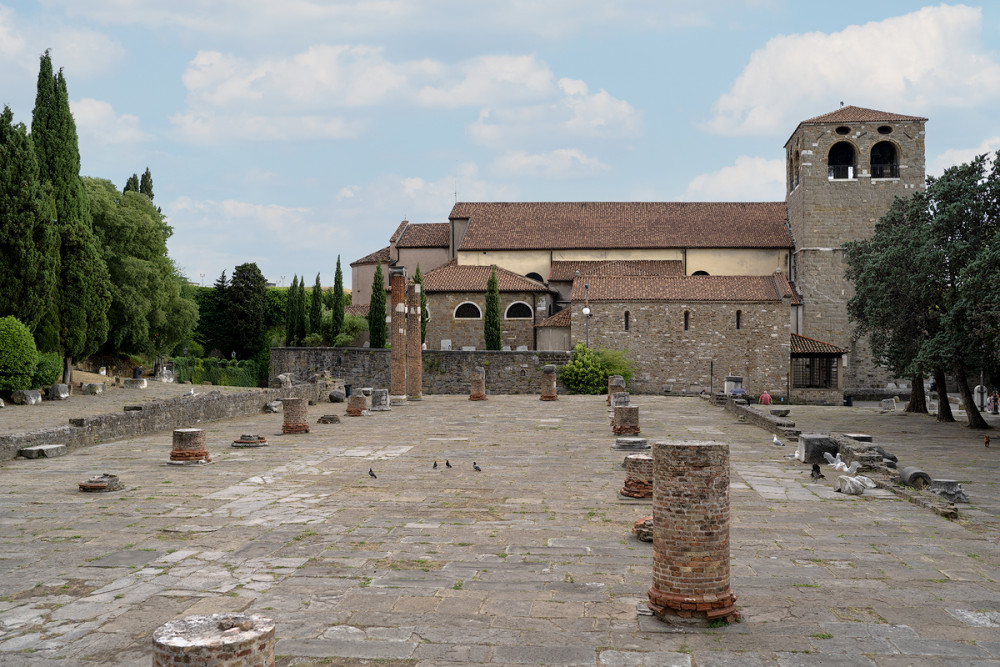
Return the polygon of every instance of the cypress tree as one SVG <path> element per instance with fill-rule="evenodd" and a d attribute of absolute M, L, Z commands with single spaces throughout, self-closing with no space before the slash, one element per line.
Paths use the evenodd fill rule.
<path fill-rule="evenodd" d="M 304 284 L 304 275 L 298 284 L 295 318 L 295 327 L 296 345 L 302 346 L 308 333 L 308 322 L 306 302 L 306 292 Z"/>
<path fill-rule="evenodd" d="M 426 329 L 429 316 L 427 306 L 427 297 L 423 282 L 423 277 L 418 262 L 413 278 L 414 282 L 421 285 L 420 301 L 421 313 L 421 343 L 426 342 Z"/>
<path fill-rule="evenodd" d="M 338 254 L 333 292 L 332 317 L 332 327 L 331 344 L 333 344 L 343 328 L 344 317 L 345 313 L 345 304 L 340 256 Z"/>
<path fill-rule="evenodd" d="M 267 304 L 267 289 L 266 280 L 256 263 L 246 263 L 235 267 L 229 290 L 229 310 L 231 321 L 238 325 L 232 328 L 232 347 L 238 358 L 247 359 L 254 357 L 264 348 L 266 339 L 265 317 Z"/>
<path fill-rule="evenodd" d="M 0 211 L 4 211 L 0 223 L 0 317 L 11 315 L 26 325 L 30 331 L 35 331 L 50 308 L 50 301 L 57 276 L 58 238 L 51 222 L 48 203 L 39 176 L 39 167 L 33 145 L 23 124 L 13 125 L 13 112 L 5 106 L 0 119 Z"/>
<path fill-rule="evenodd" d="M 199 328 L 204 338 L 206 354 L 216 350 L 222 355 L 226 349 L 232 349 L 229 338 L 229 314 L 228 309 L 230 284 L 225 270 L 223 270 L 206 297 L 205 302 L 200 312 Z"/>
<path fill-rule="evenodd" d="M 374 349 L 384 348 L 386 344 L 387 333 L 386 320 L 386 299 L 385 284 L 380 260 L 374 275 L 367 319 L 369 331 L 370 347 Z"/>
<path fill-rule="evenodd" d="M 137 174 L 133 173 L 127 180 L 122 192 L 123 194 L 130 191 L 139 192 L 140 186 L 139 179 Z"/>
<path fill-rule="evenodd" d="M 494 264 L 487 286 L 484 321 L 484 337 L 487 350 L 500 350 L 502 341 L 500 311 L 500 302 L 498 284 L 495 265 Z"/>
<path fill-rule="evenodd" d="M 310 333 L 320 333 L 322 320 L 322 289 L 321 285 L 320 274 L 318 273 L 312 290 L 309 314 Z"/>
<path fill-rule="evenodd" d="M 295 333 L 296 327 L 295 318 L 297 311 L 295 302 L 298 294 L 297 288 L 298 282 L 297 275 L 294 275 L 292 283 L 287 293 L 286 313 L 285 322 L 285 346 L 290 347 L 295 345 Z"/>
<path fill-rule="evenodd" d="M 153 183 L 151 173 L 148 167 L 147 167 L 141 178 L 138 189 L 140 193 L 144 194 L 152 201 L 154 197 L 153 192 Z"/>

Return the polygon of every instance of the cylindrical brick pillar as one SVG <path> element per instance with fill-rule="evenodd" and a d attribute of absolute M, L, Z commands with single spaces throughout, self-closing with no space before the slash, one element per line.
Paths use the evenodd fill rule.
<path fill-rule="evenodd" d="M 287 398 L 282 400 L 283 410 L 283 420 L 282 433 L 287 434 L 294 434 L 309 433 L 310 431 L 308 420 L 308 403 L 306 398 Z"/>
<path fill-rule="evenodd" d="M 485 385 L 485 369 L 482 367 L 475 367 L 471 375 L 471 383 L 469 400 L 474 401 L 482 401 L 487 400 Z"/>
<path fill-rule="evenodd" d="M 406 375 L 407 338 L 406 319 L 406 270 L 401 267 L 389 267 L 389 278 L 391 294 L 391 305 L 389 319 L 391 349 L 390 354 L 390 385 L 389 389 L 391 405 L 405 405 L 407 388 Z"/>
<path fill-rule="evenodd" d="M 187 428 L 185 429 L 174 429 L 172 439 L 172 449 L 169 462 L 173 464 L 196 464 L 211 461 L 207 448 L 206 432 L 202 429 Z"/>
<path fill-rule="evenodd" d="M 555 365 L 549 364 L 544 366 L 542 370 L 541 387 L 541 393 L 540 400 L 545 401 L 553 401 L 558 400 L 556 387 L 557 373 L 557 369 Z"/>
<path fill-rule="evenodd" d="M 638 435 L 640 432 L 638 406 L 630 405 L 617 405 L 613 408 L 612 429 L 614 434 L 619 436 L 626 435 Z"/>
<path fill-rule="evenodd" d="M 356 417 L 363 416 L 367 409 L 367 404 L 365 396 L 361 392 L 352 394 L 349 398 L 346 413 L 349 416 Z"/>
<path fill-rule="evenodd" d="M 732 622 L 738 620 L 739 614 L 735 607 L 736 597 L 730 588 L 729 446 L 721 443 L 688 441 L 675 443 L 653 442 L 654 491 L 653 514 L 653 583 L 648 592 L 650 609 L 658 616 L 675 616 Z"/>
<path fill-rule="evenodd" d="M 275 663 L 274 653 L 275 643 L 275 624 L 273 620 L 261 616 L 238 613 L 226 613 L 200 616 L 191 616 L 164 624 L 153 632 L 153 667 L 189 667 L 193 665 L 216 665 L 227 667 L 273 667 Z"/>
<path fill-rule="evenodd" d="M 618 392 L 626 392 L 626 387 L 624 377 L 620 375 L 611 375 L 608 379 L 608 388 L 607 405 L 611 406 L 611 398 L 613 393 Z"/>
<path fill-rule="evenodd" d="M 623 496 L 644 499 L 653 497 L 653 457 L 647 454 L 631 454 L 625 457 L 624 464 L 626 475 L 624 486 L 619 493 Z"/>
<path fill-rule="evenodd" d="M 407 337 L 406 360 L 406 374 L 407 400 L 416 401 L 422 400 L 422 347 L 421 324 L 421 285 L 413 282 L 409 287 L 407 294 Z"/>

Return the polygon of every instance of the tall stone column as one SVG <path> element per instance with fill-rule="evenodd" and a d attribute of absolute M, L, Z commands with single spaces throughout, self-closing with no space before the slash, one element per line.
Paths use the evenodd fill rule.
<path fill-rule="evenodd" d="M 405 405 L 407 385 L 406 380 L 406 361 L 407 351 L 406 342 L 407 338 L 405 293 L 406 289 L 406 272 L 404 268 L 398 267 L 389 267 L 389 278 L 391 294 L 390 321 L 390 340 L 391 344 L 390 361 L 390 405 Z"/>
<path fill-rule="evenodd" d="M 686 441 L 677 443 L 653 442 L 654 487 L 653 492 L 653 583 L 648 592 L 650 609 L 660 618 L 678 617 L 709 620 L 720 619 L 730 622 L 740 619 L 735 607 L 736 597 L 730 588 L 729 446 L 723 443 Z"/>
<path fill-rule="evenodd" d="M 407 320 L 406 377 L 406 392 L 408 400 L 413 401 L 422 400 L 422 357 L 421 322 L 421 285 L 417 283 L 412 283 L 407 290 Z"/>

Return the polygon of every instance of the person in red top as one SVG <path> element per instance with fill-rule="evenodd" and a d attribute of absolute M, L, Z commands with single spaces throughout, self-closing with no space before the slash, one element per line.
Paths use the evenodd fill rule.
<path fill-rule="evenodd" d="M 765 391 L 759 396 L 759 404 L 764 405 L 769 405 L 772 403 L 772 399 L 770 395 Z"/>

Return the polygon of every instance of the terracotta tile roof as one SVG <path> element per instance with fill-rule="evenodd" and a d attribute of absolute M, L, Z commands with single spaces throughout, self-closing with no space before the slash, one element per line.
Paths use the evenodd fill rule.
<path fill-rule="evenodd" d="M 599 275 L 611 276 L 616 275 L 671 275 L 680 276 L 684 275 L 683 262 L 679 260 L 602 260 L 598 261 L 553 261 L 551 266 L 550 281 L 572 281 L 578 270 L 582 276 Z"/>
<path fill-rule="evenodd" d="M 567 327 L 571 326 L 571 309 L 567 307 L 560 311 L 536 324 L 536 327 Z"/>
<path fill-rule="evenodd" d="M 350 266 L 371 264 L 375 264 L 380 261 L 384 264 L 388 264 L 390 257 L 390 248 L 387 246 L 351 263 Z"/>
<path fill-rule="evenodd" d="M 389 242 L 390 246 L 396 242 L 403 233 L 405 229 L 410 225 L 409 221 L 403 219 L 394 232 L 391 236 Z"/>
<path fill-rule="evenodd" d="M 491 266 L 458 265 L 454 260 L 424 275 L 424 289 L 428 292 L 485 292 L 491 272 Z M 497 266 L 498 287 L 501 292 L 549 292 L 548 288 L 543 284 Z"/>
<path fill-rule="evenodd" d="M 847 354 L 847 350 L 845 350 L 828 343 L 792 333 L 790 351 L 792 355 L 807 355 L 812 354 L 835 355 Z"/>
<path fill-rule="evenodd" d="M 345 313 L 349 315 L 366 317 L 369 309 L 369 303 L 353 303 L 345 307 Z"/>
<path fill-rule="evenodd" d="M 589 285 L 589 301 L 616 301 L 637 300 L 660 301 L 707 301 L 768 302 L 781 300 L 773 276 L 686 276 L 682 277 L 642 276 L 626 276 L 622 277 L 595 277 L 575 279 L 571 294 L 571 301 L 583 303 L 585 296 L 585 285 Z"/>
<path fill-rule="evenodd" d="M 470 219 L 460 250 L 638 248 L 789 248 L 793 245 L 786 228 L 787 209 L 784 202 L 743 203 L 635 202 L 538 202 L 534 203 L 456 203 L 449 219 Z"/>
<path fill-rule="evenodd" d="M 450 241 L 450 223 L 423 223 L 408 225 L 396 242 L 397 248 L 449 247 Z"/>
<path fill-rule="evenodd" d="M 773 275 L 775 279 L 778 290 L 782 297 L 790 297 L 790 305 L 801 305 L 802 303 L 792 284 L 786 279 L 783 272 L 779 271 L 775 271 Z"/>
<path fill-rule="evenodd" d="M 844 122 L 882 122 L 905 121 L 925 121 L 929 120 L 923 117 L 911 116 L 848 105 L 831 112 L 803 121 L 799 124 L 810 124 Z"/>

